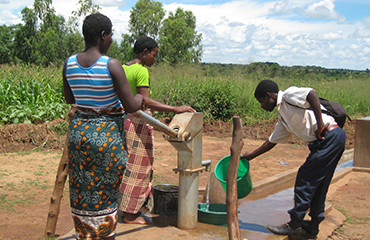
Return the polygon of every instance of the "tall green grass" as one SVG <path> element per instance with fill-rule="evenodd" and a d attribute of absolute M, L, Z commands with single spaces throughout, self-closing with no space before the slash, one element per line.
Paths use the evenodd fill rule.
<path fill-rule="evenodd" d="M 254 91 L 258 83 L 264 79 L 270 79 L 276 81 L 282 91 L 290 86 L 311 87 L 315 89 L 321 97 L 341 103 L 352 117 L 360 117 L 370 115 L 370 74 L 366 72 L 339 70 L 332 70 L 298 67 L 278 67 L 274 64 L 265 64 L 261 66 L 257 64 L 245 65 L 206 65 L 183 65 L 179 66 L 159 65 L 153 66 L 150 70 L 152 84 L 153 98 L 166 103 L 175 105 L 186 104 L 193 106 L 198 111 L 202 111 L 206 119 L 215 119 L 228 120 L 235 115 L 242 117 L 246 124 L 277 117 L 276 112 L 267 112 L 262 109 L 254 97 Z"/>
<path fill-rule="evenodd" d="M 370 115 L 370 73 L 363 71 L 330 70 L 313 67 L 281 67 L 277 64 L 265 63 L 254 63 L 249 65 L 197 64 L 186 64 L 174 66 L 163 64 L 159 64 L 149 68 L 151 81 L 152 95 L 153 99 L 172 105 L 190 105 L 198 111 L 203 112 L 205 121 L 213 119 L 217 120 L 228 121 L 235 115 L 240 116 L 246 124 L 276 118 L 276 112 L 267 112 L 262 109 L 254 97 L 254 90 L 260 80 L 269 79 L 276 81 L 282 91 L 291 85 L 309 87 L 316 89 L 320 96 L 340 103 L 345 107 L 351 117 L 356 118 Z M 64 117 L 68 107 L 65 103 L 63 95 L 62 68 L 51 66 L 47 68 L 31 65 L 0 65 L 0 124 L 27 122 L 36 123 Z M 174 113 L 156 113 L 156 117 L 160 118 Z"/>
<path fill-rule="evenodd" d="M 29 65 L 18 65 L 14 66 L 4 65 L 0 65 L 0 123 L 4 124 L 9 123 L 37 123 L 52 120 L 59 117 L 64 117 L 67 107 L 64 102 L 63 93 L 63 87 L 61 79 L 61 69 L 52 67 L 45 68 Z"/>

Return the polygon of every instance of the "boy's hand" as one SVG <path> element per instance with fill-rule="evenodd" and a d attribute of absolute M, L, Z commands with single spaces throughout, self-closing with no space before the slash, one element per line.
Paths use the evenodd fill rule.
<path fill-rule="evenodd" d="M 317 139 L 321 140 L 324 139 L 324 135 L 327 133 L 327 129 L 330 124 L 328 123 L 320 127 L 318 127 L 318 129 L 315 133 Z"/>

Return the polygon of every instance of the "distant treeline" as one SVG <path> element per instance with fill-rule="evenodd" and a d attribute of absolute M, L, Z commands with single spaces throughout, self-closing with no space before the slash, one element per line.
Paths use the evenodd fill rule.
<path fill-rule="evenodd" d="M 0 24 L 0 64 L 17 64 L 22 63 L 46 66 L 63 64 L 66 58 L 73 54 L 84 51 L 84 42 L 81 23 L 86 16 L 100 11 L 100 6 L 93 4 L 91 0 L 79 0 L 76 9 L 72 11 L 71 16 L 67 21 L 62 15 L 57 15 L 51 0 L 34 0 L 33 6 L 23 8 L 21 12 L 23 23 L 8 26 Z M 128 33 L 122 35 L 120 42 L 114 40 L 109 50 L 108 55 L 124 62 L 131 60 L 134 56 L 133 49 L 134 42 L 141 36 L 149 36 L 155 39 L 160 46 L 161 50 L 156 61 L 174 64 L 182 62 L 197 63 L 201 60 L 203 52 L 202 47 L 202 35 L 196 32 L 196 19 L 192 12 L 177 8 L 175 12 L 169 12 L 165 19 L 166 13 L 161 2 L 150 0 L 139 0 L 131 10 L 129 24 L 124 30 L 128 29 Z M 116 27 L 113 23 L 113 33 Z"/>
<path fill-rule="evenodd" d="M 301 77 L 307 78 L 311 80 L 318 80 L 322 79 L 329 80 L 336 80 L 345 78 L 360 77 L 370 77 L 370 69 L 362 70 L 340 69 L 331 69 L 318 66 L 281 66 L 277 63 L 271 62 L 256 62 L 248 64 L 231 64 L 209 63 L 202 63 L 201 65 L 206 69 L 207 67 L 212 68 L 212 74 L 221 74 L 226 75 L 233 71 L 237 71 L 238 73 L 248 75 L 249 77 L 253 75 L 260 77 L 260 75 L 271 78 L 280 77 L 295 77 L 299 75 Z"/>

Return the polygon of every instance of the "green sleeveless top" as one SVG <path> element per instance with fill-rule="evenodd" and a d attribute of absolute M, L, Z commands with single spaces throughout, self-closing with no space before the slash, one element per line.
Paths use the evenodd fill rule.
<path fill-rule="evenodd" d="M 129 83 L 131 89 L 134 95 L 138 94 L 137 93 L 137 87 L 148 87 L 151 95 L 149 73 L 147 68 L 142 65 L 138 63 L 133 63 L 135 64 L 129 65 L 129 66 L 124 64 L 122 65 L 125 72 L 126 77 Z"/>

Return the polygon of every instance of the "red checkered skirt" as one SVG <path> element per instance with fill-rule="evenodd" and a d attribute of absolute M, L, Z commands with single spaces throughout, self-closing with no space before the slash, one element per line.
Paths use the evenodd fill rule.
<path fill-rule="evenodd" d="M 133 213 L 137 213 L 144 204 L 147 198 L 151 196 L 151 192 L 153 173 L 153 165 L 154 155 L 153 142 L 154 140 L 153 127 L 131 114 L 127 114 L 124 126 L 126 133 L 126 140 L 129 154 L 129 158 L 125 170 L 120 188 L 120 192 L 123 194 L 121 203 L 119 209 L 124 212 Z"/>

